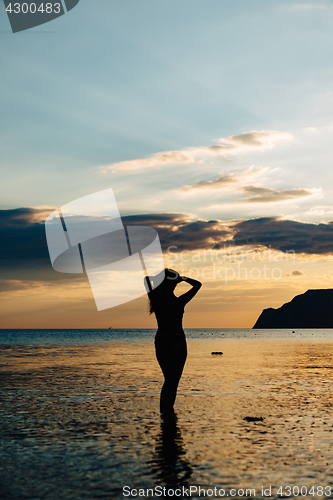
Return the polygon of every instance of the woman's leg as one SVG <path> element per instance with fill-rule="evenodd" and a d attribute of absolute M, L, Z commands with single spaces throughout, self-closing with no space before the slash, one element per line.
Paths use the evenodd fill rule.
<path fill-rule="evenodd" d="M 156 356 L 162 370 L 165 380 L 161 391 L 160 404 L 161 412 L 169 412 L 173 410 L 173 407 L 176 397 L 178 385 L 183 371 L 187 355 L 186 339 L 182 339 L 176 342 L 173 346 L 162 346 L 157 343 L 156 346 Z"/>

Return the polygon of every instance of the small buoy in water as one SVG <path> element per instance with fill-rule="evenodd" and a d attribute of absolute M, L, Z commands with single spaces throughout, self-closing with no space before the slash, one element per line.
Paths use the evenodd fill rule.
<path fill-rule="evenodd" d="M 220 352 L 216 351 L 217 352 L 211 352 L 212 355 L 222 355 L 223 353 L 224 352 Z"/>
<path fill-rule="evenodd" d="M 243 419 L 244 420 L 248 422 L 251 422 L 262 421 L 265 419 L 262 417 L 252 417 L 248 416 Z"/>

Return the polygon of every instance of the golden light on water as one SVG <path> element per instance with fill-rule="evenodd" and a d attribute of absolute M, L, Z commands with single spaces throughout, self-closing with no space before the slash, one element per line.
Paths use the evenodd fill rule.
<path fill-rule="evenodd" d="M 161 428 L 158 407 L 162 375 L 155 359 L 153 342 L 109 342 L 80 346 L 12 346 L 3 352 L 2 389 L 5 397 L 2 412 L 10 410 L 13 416 L 5 425 L 6 436 L 21 433 L 27 441 L 43 443 L 46 438 L 49 456 L 66 447 L 72 464 L 81 459 L 81 468 L 90 467 L 90 481 L 99 488 L 99 467 L 104 471 L 104 491 L 114 492 L 128 482 L 148 487 L 154 484 L 188 484 L 259 489 L 264 485 L 294 484 L 312 486 L 314 470 L 317 484 L 328 484 L 332 477 L 333 422 L 332 413 L 333 345 L 325 340 L 297 340 L 227 339 L 211 340 L 207 332 L 207 339 L 188 341 L 188 357 L 175 404 L 178 420 L 175 426 Z M 26 473 L 26 454 L 29 448 L 23 448 L 17 463 L 17 477 Z M 64 483 L 79 481 L 77 471 L 69 463 Z M 245 417 L 264 418 L 253 422 L 245 421 Z M 89 456 L 81 454 L 89 444 Z M 214 356 L 212 351 L 222 351 L 224 355 Z M 42 457 L 35 456 L 35 466 Z"/>

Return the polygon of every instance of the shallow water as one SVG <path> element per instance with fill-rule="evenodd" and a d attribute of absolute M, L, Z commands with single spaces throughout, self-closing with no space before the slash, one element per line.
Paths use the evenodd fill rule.
<path fill-rule="evenodd" d="M 187 332 L 189 354 L 176 401 L 177 421 L 161 421 L 158 408 L 162 377 L 154 355 L 151 331 L 131 331 L 127 337 L 112 331 L 112 339 L 94 334 L 94 341 L 85 339 L 88 334 L 81 333 L 73 342 L 73 333 L 47 334 L 28 332 L 0 333 L 2 359 L 1 382 L 2 403 L 1 408 L 2 475 L 1 498 L 21 499 L 72 499 L 123 498 L 122 486 L 145 489 L 163 485 L 170 491 L 180 486 L 192 487 L 192 498 L 200 498 L 194 487 L 223 489 L 231 497 L 230 488 L 243 489 L 234 498 L 245 496 L 245 489 L 255 488 L 257 498 L 263 498 L 261 489 L 272 487 L 272 498 L 276 498 L 279 486 L 315 487 L 309 498 L 331 498 L 329 489 L 322 491 L 316 487 L 333 485 L 333 395 L 332 391 L 333 363 L 333 337 L 331 331 L 298 331 L 291 337 L 289 331 L 280 331 L 274 336 L 272 331 L 243 331 L 201 330 Z M 262 421 L 247 422 L 244 417 L 264 417 Z M 213 356 L 211 351 L 223 351 L 223 356 Z"/>
<path fill-rule="evenodd" d="M 155 335 L 156 329 L 114 329 L 56 329 L 40 330 L 28 329 L 24 330 L 14 329 L 0 329 L 0 345 L 15 344 L 33 345 L 47 344 L 62 345 L 66 344 L 77 345 L 84 345 L 93 343 L 126 342 L 151 342 Z M 257 339 L 255 338 L 279 340 L 280 339 L 296 340 L 305 339 L 311 340 L 316 339 L 319 341 L 324 340 L 329 340 L 333 341 L 333 330 L 327 329 L 290 330 L 276 329 L 265 330 L 259 329 L 185 329 L 187 339 L 196 339 L 207 340 L 212 338 L 217 339 Z"/>

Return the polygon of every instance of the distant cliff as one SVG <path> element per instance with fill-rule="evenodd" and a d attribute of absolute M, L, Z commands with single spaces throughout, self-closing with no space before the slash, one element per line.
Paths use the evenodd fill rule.
<path fill-rule="evenodd" d="M 314 328 L 333 328 L 333 289 L 319 289 L 317 290 L 308 290 L 303 294 L 295 296 L 291 301 L 283 305 L 277 309 L 272 308 L 264 309 L 253 327 L 255 329 L 266 329 L 275 328 L 279 329 Z"/>

